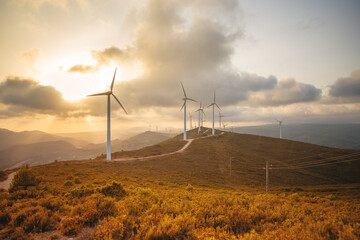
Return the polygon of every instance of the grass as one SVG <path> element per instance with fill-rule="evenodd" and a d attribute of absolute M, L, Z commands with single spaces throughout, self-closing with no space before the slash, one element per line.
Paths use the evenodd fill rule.
<path fill-rule="evenodd" d="M 19 239 L 43 238 L 114 239 L 360 239 L 360 191 L 359 177 L 353 173 L 359 170 L 358 165 L 351 163 L 335 168 L 328 166 L 304 170 L 279 171 L 271 170 L 270 175 L 271 186 L 269 195 L 264 193 L 264 170 L 259 167 L 264 165 L 265 160 L 283 165 L 290 164 L 292 159 L 317 154 L 328 156 L 351 153 L 347 150 L 336 150 L 308 144 L 256 136 L 228 133 L 215 137 L 203 138 L 194 141 L 184 153 L 144 161 L 122 162 L 110 162 L 99 160 L 59 162 L 31 168 L 32 173 L 36 176 L 38 184 L 9 193 L 0 192 L 0 238 Z M 165 152 L 171 152 L 185 143 L 178 137 L 160 144 Z M 230 155 L 234 157 L 232 176 L 229 175 L 229 164 L 228 160 Z M 145 148 L 136 152 L 127 152 L 130 154 L 151 153 L 153 148 Z M 65 184 L 68 180 L 71 184 Z"/>

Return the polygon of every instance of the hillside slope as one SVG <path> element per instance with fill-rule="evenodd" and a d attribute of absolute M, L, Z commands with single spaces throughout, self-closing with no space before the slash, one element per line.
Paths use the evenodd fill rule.
<path fill-rule="evenodd" d="M 360 158 L 360 152 L 355 150 L 348 150 L 331 148 L 288 140 L 251 135 L 231 133 L 224 134 L 196 140 L 192 143 L 185 153 L 142 161 L 137 161 L 122 165 L 113 163 L 116 168 L 125 169 L 132 175 L 140 174 L 151 177 L 156 176 L 161 179 L 184 182 L 188 182 L 192 184 L 247 185 L 264 185 L 265 173 L 265 162 L 269 161 L 273 169 L 270 170 L 271 185 L 302 185 L 348 183 L 360 182 L 360 161 L 348 161 L 348 160 Z M 180 135 L 175 138 L 156 145 L 135 151 L 114 153 L 116 157 L 155 155 L 151 152 L 159 153 L 170 152 L 181 147 L 183 143 Z M 331 163 L 335 161 L 347 161 L 335 164 L 323 165 L 310 167 L 315 164 Z M 230 174 L 230 157 L 232 158 L 231 163 L 231 177 Z M 190 136 L 196 134 L 190 132 Z"/>

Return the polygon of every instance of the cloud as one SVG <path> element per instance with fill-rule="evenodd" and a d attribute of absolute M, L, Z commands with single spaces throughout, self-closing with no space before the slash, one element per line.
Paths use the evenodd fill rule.
<path fill-rule="evenodd" d="M 34 64 L 36 60 L 40 57 L 40 50 L 36 48 L 35 48 L 33 49 L 32 49 L 28 51 L 23 53 L 23 55 L 24 59 L 28 61 L 29 63 Z"/>
<path fill-rule="evenodd" d="M 83 73 L 90 73 L 94 72 L 98 70 L 98 67 L 94 66 L 86 65 L 76 64 L 78 65 L 75 65 L 68 69 L 67 72 L 74 73 L 74 72 Z"/>
<path fill-rule="evenodd" d="M 330 96 L 337 99 L 341 101 L 341 100 L 351 102 L 359 102 L 360 100 L 360 70 L 355 70 L 357 71 L 352 72 L 350 77 L 340 78 L 335 81 L 335 83 L 330 86 L 330 90 L 329 92 Z"/>
<path fill-rule="evenodd" d="M 31 79 L 27 79 L 18 77 L 8 77 L 4 82 L 0 83 L 0 102 L 4 105 L 8 107 L 7 110 L 8 114 L 11 115 L 11 111 L 16 113 L 19 112 L 27 112 L 47 114 L 63 116 L 74 110 L 74 107 L 68 102 L 63 99 L 61 93 L 57 91 L 54 87 L 41 85 L 37 82 Z"/>
<path fill-rule="evenodd" d="M 301 83 L 291 78 L 290 79 L 286 79 L 279 81 L 277 85 L 273 89 L 267 90 L 252 94 L 251 98 L 248 101 L 254 104 L 262 106 L 273 106 L 286 105 L 303 102 L 310 102 L 319 100 L 321 96 L 322 91 L 314 86 L 313 85 Z"/>

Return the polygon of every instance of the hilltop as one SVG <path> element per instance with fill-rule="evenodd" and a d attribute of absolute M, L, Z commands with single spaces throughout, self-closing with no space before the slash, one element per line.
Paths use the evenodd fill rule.
<path fill-rule="evenodd" d="M 296 141 L 244 134 L 231 133 L 227 132 L 215 136 L 211 136 L 211 131 L 205 127 L 199 135 L 196 128 L 188 132 L 188 138 L 196 138 L 184 153 L 165 156 L 157 158 L 156 155 L 173 152 L 183 147 L 185 143 L 182 139 L 182 134 L 158 144 L 134 151 L 125 151 L 113 153 L 113 158 L 119 159 L 129 157 L 155 156 L 147 161 L 130 161 L 126 164 L 109 163 L 133 176 L 140 175 L 154 177 L 165 180 L 171 179 L 177 182 L 196 184 L 229 186 L 250 185 L 264 185 L 265 173 L 265 162 L 268 161 L 273 167 L 270 172 L 271 184 L 276 186 L 293 185 L 312 185 L 344 183 L 360 183 L 360 177 L 358 173 L 360 167 L 360 161 L 347 161 L 352 159 L 359 159 L 360 151 L 331 148 Z M 327 164 L 342 160 L 347 160 L 337 164 Z M 230 177 L 230 156 L 232 172 Z M 310 166 L 320 164 L 320 166 Z"/>

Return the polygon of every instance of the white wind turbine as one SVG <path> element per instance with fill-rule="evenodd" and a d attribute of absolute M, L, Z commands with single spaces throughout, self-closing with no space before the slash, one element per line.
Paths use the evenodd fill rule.
<path fill-rule="evenodd" d="M 186 104 L 187 100 L 193 101 L 196 102 L 196 101 L 190 98 L 188 98 L 184 89 L 182 82 L 181 81 L 182 90 L 183 88 L 184 98 L 182 99 L 184 102 L 184 103 L 181 108 L 180 111 L 184 108 L 184 138 L 185 142 L 187 140 L 186 131 Z"/>
<path fill-rule="evenodd" d="M 275 119 L 279 124 L 280 135 L 280 139 L 282 139 L 282 127 L 283 119 L 281 120 Z"/>
<path fill-rule="evenodd" d="M 110 128 L 110 95 L 112 95 L 119 104 L 123 110 L 127 113 L 126 111 L 120 102 L 117 98 L 113 93 L 112 91 L 113 89 L 116 72 L 117 69 L 115 69 L 115 71 L 113 79 L 111 84 L 110 91 L 89 95 L 87 96 L 95 96 L 106 95 L 107 97 L 107 160 L 111 160 L 111 145 Z"/>
<path fill-rule="evenodd" d="M 215 109 L 214 107 L 217 106 L 218 109 L 221 110 L 220 108 L 215 101 L 215 90 L 214 92 L 214 98 L 213 103 L 211 103 L 208 107 L 212 106 L 213 112 L 212 127 L 212 135 L 213 135 L 215 134 L 214 125 L 215 113 L 214 115 Z"/>
<path fill-rule="evenodd" d="M 205 116 L 205 114 L 202 107 L 202 103 L 200 101 L 200 105 L 199 109 L 198 109 L 194 112 L 198 112 L 198 127 L 199 125 L 198 130 L 198 134 L 201 130 L 202 124 L 203 123 L 202 118 L 203 113 Z"/>
<path fill-rule="evenodd" d="M 221 129 L 221 121 L 222 117 L 226 117 L 224 115 L 223 116 L 219 110 L 219 129 Z"/>

